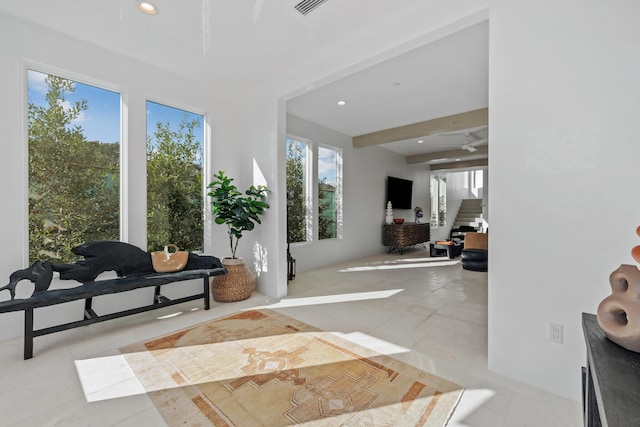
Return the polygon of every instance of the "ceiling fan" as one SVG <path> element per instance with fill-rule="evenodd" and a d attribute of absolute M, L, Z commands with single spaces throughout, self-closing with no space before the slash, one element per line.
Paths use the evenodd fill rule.
<path fill-rule="evenodd" d="M 488 138 L 470 141 L 469 138 L 472 134 L 467 133 L 469 134 L 465 134 L 465 142 L 461 147 L 461 148 L 470 152 L 475 152 L 479 150 L 475 147 L 481 145 L 488 143 Z"/>
<path fill-rule="evenodd" d="M 465 137 L 465 141 L 460 148 L 466 150 L 470 152 L 474 152 L 478 151 L 477 146 L 483 145 L 488 143 L 488 138 L 481 138 L 474 133 L 468 131 L 463 133 L 459 132 L 454 132 L 439 134 L 442 136 L 457 136 L 461 135 Z"/>

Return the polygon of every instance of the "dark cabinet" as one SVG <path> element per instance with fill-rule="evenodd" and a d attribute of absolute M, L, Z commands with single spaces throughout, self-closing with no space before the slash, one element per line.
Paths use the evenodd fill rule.
<path fill-rule="evenodd" d="M 383 234 L 382 239 L 383 245 L 390 247 L 389 252 L 390 252 L 396 249 L 402 254 L 404 248 L 424 243 L 430 241 L 430 225 L 427 223 L 405 223 L 401 224 L 383 224 Z"/>
<path fill-rule="evenodd" d="M 640 354 L 628 350 L 608 340 L 600 328 L 595 315 L 583 313 L 582 318 L 587 351 L 587 363 L 583 371 L 583 391 L 584 425 L 590 427 L 598 426 L 619 427 L 635 427 L 640 426 Z"/>

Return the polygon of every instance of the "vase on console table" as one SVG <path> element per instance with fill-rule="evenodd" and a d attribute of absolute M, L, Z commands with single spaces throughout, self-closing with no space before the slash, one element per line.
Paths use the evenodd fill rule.
<path fill-rule="evenodd" d="M 415 220 L 416 223 L 420 223 L 420 220 L 423 216 L 423 211 L 421 207 L 418 206 L 414 208 Z"/>
<path fill-rule="evenodd" d="M 385 220 L 386 224 L 392 224 L 393 222 L 393 212 L 392 205 L 390 201 L 388 201 L 386 209 L 386 216 Z"/>

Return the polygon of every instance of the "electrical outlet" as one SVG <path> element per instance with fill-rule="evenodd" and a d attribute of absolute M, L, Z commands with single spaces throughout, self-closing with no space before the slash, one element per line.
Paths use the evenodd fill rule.
<path fill-rule="evenodd" d="M 549 339 L 551 342 L 562 343 L 563 341 L 563 326 L 558 324 L 550 323 L 549 324 Z"/>

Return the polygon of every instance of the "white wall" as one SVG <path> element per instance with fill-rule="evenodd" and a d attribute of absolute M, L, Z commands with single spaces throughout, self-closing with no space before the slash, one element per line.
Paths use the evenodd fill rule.
<path fill-rule="evenodd" d="M 122 239 L 140 247 L 146 247 L 146 174 L 145 168 L 146 100 L 151 99 L 204 114 L 210 122 L 213 148 L 210 160 L 212 170 L 225 169 L 241 188 L 254 183 L 263 183 L 273 190 L 270 199 L 272 205 L 259 228 L 243 237 L 238 252 L 258 274 L 258 290 L 272 296 L 286 295 L 286 267 L 285 246 L 281 244 L 284 232 L 277 187 L 279 161 L 278 128 L 284 110 L 276 95 L 255 90 L 240 90 L 235 82 L 211 82 L 208 88 L 187 79 L 137 61 L 16 19 L 0 13 L 0 39 L 4 40 L 0 57 L 0 79 L 3 83 L 3 95 L 0 99 L 0 127 L 3 131 L 3 154 L 0 158 L 0 169 L 3 181 L 12 184 L 0 186 L 0 196 L 4 207 L 0 212 L 0 236 L 7 249 L 0 262 L 0 278 L 6 283 L 11 272 L 26 267 L 28 258 L 27 230 L 26 66 L 92 84 L 103 84 L 122 93 L 128 112 L 128 132 L 122 143 L 128 163 L 123 165 L 124 181 L 128 182 L 126 200 L 128 232 Z M 152 288 L 101 298 L 93 303 L 98 314 L 151 303 Z M 35 311 L 36 328 L 56 322 L 78 320 L 82 317 L 82 301 Z M 206 228 L 210 235 L 205 244 L 205 251 L 220 258 L 229 254 L 225 226 L 211 225 L 209 220 Z M 3 314 L 0 326 L 0 340 L 21 335 L 22 313 Z M 201 288 L 201 281 L 181 285 L 179 292 L 185 294 Z M 27 289 L 30 283 L 24 281 L 19 287 Z M 52 288 L 59 286 L 55 279 Z M 25 290 L 20 296 L 29 295 Z"/>
<path fill-rule="evenodd" d="M 284 122 L 284 106 L 279 102 L 275 93 L 264 92 L 248 88 L 231 85 L 227 82 L 215 82 L 210 91 L 205 92 L 211 107 L 213 152 L 212 157 L 213 171 L 223 169 L 233 176 L 238 187 L 244 189 L 253 184 L 265 185 L 270 189 L 269 200 L 270 207 L 259 226 L 249 233 L 244 233 L 238 248 L 238 254 L 244 258 L 248 265 L 257 275 L 257 291 L 276 298 L 285 296 L 287 291 L 286 270 L 286 195 L 279 171 L 284 168 L 284 136 L 279 133 L 279 124 Z M 230 252 L 228 248 L 226 226 L 213 224 L 214 255 L 229 256 Z M 235 101 L 229 103 L 229 98 Z"/>
<path fill-rule="evenodd" d="M 420 44 L 419 39 L 433 40 L 431 33 L 447 32 L 448 24 L 458 27 L 465 24 L 451 23 L 456 16 L 471 24 L 479 21 L 476 13 L 481 5 L 473 1 L 463 1 L 458 4 L 439 8 L 437 14 L 431 13 L 420 19 L 424 29 L 413 26 L 394 27 L 397 33 L 375 48 L 369 38 L 354 41 L 353 49 L 304 68 L 305 72 L 296 72 L 292 78 L 285 73 L 248 80 L 240 73 L 218 81 L 213 79 L 201 84 L 150 65 L 14 18 L 0 13 L 0 34 L 1 38 L 0 75 L 4 84 L 4 96 L 0 98 L 0 124 L 5 142 L 0 167 L 4 180 L 13 184 L 0 190 L 3 203 L 11 208 L 2 211 L 0 237 L 13 248 L 0 262 L 0 278 L 27 265 L 27 239 L 26 230 L 27 192 L 25 111 L 21 108 L 26 102 L 25 64 L 40 65 L 36 68 L 92 84 L 104 84 L 123 93 L 127 109 L 128 131 L 123 143 L 128 163 L 124 165 L 128 191 L 125 195 L 127 231 L 122 239 L 141 247 L 146 244 L 145 199 L 145 101 L 149 99 L 192 110 L 205 115 L 210 126 L 213 145 L 209 173 L 223 168 L 242 188 L 254 183 L 266 183 L 271 190 L 269 210 L 261 227 L 244 237 L 238 250 L 258 274 L 258 290 L 273 297 L 286 296 L 286 201 L 284 195 L 284 141 L 286 118 L 285 94 L 301 91 L 322 80 L 332 80 L 328 73 L 344 74 L 349 69 L 360 69 L 362 61 L 372 60 L 372 55 L 381 60 Z M 349 210 L 345 219 L 345 242 L 327 242 L 338 260 L 370 253 L 372 247 L 381 247 L 379 233 L 364 227 L 360 234 L 376 244 L 367 247 L 367 253 L 357 252 L 364 247 L 355 240 L 357 226 L 349 227 L 348 222 L 362 224 L 362 216 L 369 216 L 378 230 L 384 219 L 384 202 L 374 204 L 368 195 L 347 189 L 349 200 L 361 197 L 366 210 Z M 422 168 L 406 166 L 396 158 L 378 178 L 378 187 L 384 189 L 384 177 L 388 174 L 414 179 L 417 202 L 427 204 L 428 180 Z M 228 254 L 226 229 L 207 221 L 205 252 L 221 257 Z M 107 311 L 135 305 L 147 300 L 147 292 L 141 290 L 140 295 L 113 296 L 95 304 L 99 312 L 103 305 Z M 351 188 L 371 185 L 364 162 L 345 172 L 345 179 Z M 20 314 L 16 314 L 0 328 L 0 339 L 20 335 Z M 47 315 L 36 315 L 36 323 L 70 315 L 68 306 L 47 309 Z M 387 153 L 370 149 L 373 164 L 386 163 Z M 396 215 L 411 220 L 413 213 L 396 211 Z M 407 44 L 394 48 L 398 40 Z M 314 258 L 321 259 L 328 252 L 323 252 Z"/>
<path fill-rule="evenodd" d="M 380 253 L 387 250 L 382 244 L 382 226 L 385 220 L 386 206 L 385 194 L 386 188 L 386 177 L 390 175 L 414 180 L 413 204 L 418 205 L 428 199 L 428 170 L 423 167 L 418 168 L 408 166 L 404 157 L 379 147 L 354 148 L 350 137 L 294 116 L 287 115 L 287 130 L 289 134 L 311 140 L 315 144 L 325 144 L 342 149 L 343 161 L 343 215 L 344 222 L 342 239 L 330 239 L 292 245 L 291 249 L 292 255 L 296 260 L 297 271 L 300 272 L 370 255 Z M 394 217 L 413 222 L 413 210 L 394 210 Z"/>
<path fill-rule="evenodd" d="M 618 0 L 603 2 L 568 0 L 563 2 L 491 0 L 490 5 L 490 116 L 491 256 L 489 262 L 489 362 L 491 370 L 577 400 L 580 392 L 580 367 L 586 360 L 579 313 L 592 312 L 609 292 L 608 274 L 621 263 L 633 263 L 628 251 L 639 242 L 633 231 L 638 224 L 636 183 L 640 180 L 638 132 L 635 125 L 640 107 L 640 29 L 636 21 L 640 8 L 637 2 Z M 245 185 L 261 174 L 272 189 L 273 204 L 262 226 L 241 243 L 240 254 L 251 259 L 258 253 L 261 273 L 258 289 L 276 297 L 286 294 L 284 172 L 285 107 L 278 97 L 332 76 L 376 54 L 387 57 L 391 52 L 374 51 L 368 38 L 361 41 L 364 48 L 341 52 L 341 57 L 322 56 L 316 64 L 308 64 L 291 82 L 271 81 L 269 76 L 257 82 L 211 82 L 206 89 L 187 79 L 0 14 L 0 79 L 3 83 L 3 95 L 0 99 L 0 124 L 3 140 L 0 175 L 7 185 L 1 187 L 0 238 L 7 248 L 0 262 L 0 278 L 26 265 L 26 162 L 24 102 L 24 58 L 126 88 L 130 113 L 129 180 L 144 178 L 144 99 L 153 96 L 200 108 L 212 118 L 212 136 L 216 147 L 211 159 L 214 171 L 222 167 Z M 485 5 L 470 1 L 417 17 L 428 24 L 398 26 L 393 44 L 420 37 Z M 143 190 L 134 186 L 128 196 L 130 207 L 130 243 L 144 244 Z M 22 315 L 4 314 L 0 328 L 0 339 L 20 334 Z M 384 218 L 384 202 L 362 195 L 378 230 Z M 211 253 L 222 256 L 227 252 L 225 230 L 214 226 Z M 564 345 L 547 341 L 547 322 L 564 324 Z M 352 185 L 366 185 L 366 165 L 353 168 Z M 379 245 L 379 233 L 371 233 L 371 241 Z M 351 212 L 351 220 L 360 220 L 361 212 Z M 330 249 L 349 251 L 350 244 Z M 402 169 L 383 172 L 401 175 Z"/>
<path fill-rule="evenodd" d="M 521 2 L 494 0 L 491 6 L 490 31 L 490 122 L 491 136 L 490 165 L 491 209 L 489 276 L 489 367 L 494 371 L 576 400 L 580 399 L 580 368 L 585 362 L 585 348 L 581 325 L 581 312 L 595 313 L 598 303 L 610 292 L 608 275 L 622 263 L 634 264 L 629 252 L 639 241 L 634 231 L 640 222 L 638 196 L 640 145 L 637 124 L 640 107 L 640 3 L 618 0 L 604 2 L 571 0 L 562 1 L 542 0 Z M 564 344 L 556 344 L 548 340 L 548 322 L 564 325 Z"/>

